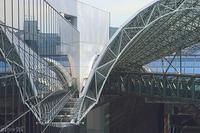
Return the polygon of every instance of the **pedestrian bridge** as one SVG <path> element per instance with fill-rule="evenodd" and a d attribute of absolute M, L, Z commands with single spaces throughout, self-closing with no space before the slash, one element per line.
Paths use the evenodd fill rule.
<path fill-rule="evenodd" d="M 191 75 L 187 76 L 181 74 L 177 76 L 173 75 L 166 75 L 166 72 L 157 75 L 152 73 L 144 66 L 151 62 L 161 58 L 176 53 L 179 49 L 184 49 L 200 42 L 200 33 L 199 31 L 200 27 L 199 23 L 200 17 L 200 2 L 197 0 L 158 0 L 151 5 L 140 11 L 123 25 L 112 38 L 96 62 L 92 70 L 84 90 L 82 93 L 83 101 L 77 119 L 78 121 L 82 120 L 93 107 L 97 104 L 105 84 L 108 78 L 116 77 L 115 73 L 124 73 L 128 74 L 135 73 L 144 73 L 142 74 L 132 74 L 133 89 L 135 88 L 137 93 L 151 96 L 155 96 L 154 91 L 159 96 L 163 98 L 168 97 L 172 97 L 175 99 L 184 101 L 184 100 L 188 99 L 195 102 L 199 100 L 199 93 L 195 92 L 199 90 L 198 76 L 196 77 Z M 118 80 L 113 80 L 113 84 L 117 83 Z M 149 78 L 153 76 L 155 78 Z M 187 92 L 188 90 L 188 94 L 184 94 Z M 173 92 L 173 94 L 168 94 Z"/>
<path fill-rule="evenodd" d="M 65 73 L 66 72 L 53 62 L 39 56 L 28 48 L 27 44 L 18 39 L 16 35 L 9 30 L 2 26 L 1 27 L 1 36 L 7 43 L 7 48 L 2 44 L 0 45 L 1 53 L 5 60 L 15 67 L 13 70 L 17 84 L 20 89 L 22 98 L 24 102 L 31 110 L 42 124 L 51 123 L 52 126 L 61 127 L 65 127 L 71 124 L 79 124 L 81 121 L 98 102 L 102 92 L 108 79 L 112 81 L 108 90 L 109 93 L 115 93 L 119 90 L 112 88 L 120 88 L 120 91 L 132 92 L 145 97 L 150 97 L 164 99 L 168 99 L 174 102 L 184 102 L 200 103 L 200 76 L 196 75 L 182 74 L 180 71 L 178 74 L 174 73 L 170 74 L 166 71 L 162 73 L 151 72 L 146 65 L 151 62 L 160 59 L 169 55 L 176 55 L 177 52 L 200 42 L 200 0 L 158 0 L 139 12 L 124 24 L 117 32 L 103 50 L 94 65 L 84 88 L 79 97 L 74 96 L 75 91 L 70 80 L 70 76 Z M 39 68 L 33 64 L 27 66 L 27 60 L 32 61 L 37 59 L 40 63 Z M 23 72 L 24 69 L 27 73 L 23 76 L 16 76 L 17 73 Z M 25 78 L 28 82 L 25 88 L 23 82 Z M 24 54 L 27 50 L 30 54 Z M 48 71 L 47 73 L 43 71 Z"/>

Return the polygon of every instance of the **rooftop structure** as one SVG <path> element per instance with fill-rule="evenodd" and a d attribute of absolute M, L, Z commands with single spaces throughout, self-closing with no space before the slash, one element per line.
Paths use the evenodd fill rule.
<path fill-rule="evenodd" d="M 2 82 L 1 86 L 4 93 L 1 97 L 4 102 L 1 107 L 4 113 L 3 117 L 1 116 L 2 121 L 0 132 L 6 131 L 10 126 L 30 112 L 32 112 L 38 121 L 38 127 L 42 126 L 43 133 L 49 126 L 62 129 L 73 125 L 80 125 L 86 116 L 99 102 L 103 90 L 107 95 L 111 95 L 125 92 L 126 94 L 133 93 L 142 97 L 156 99 L 173 103 L 187 103 L 200 104 L 200 76 L 193 73 L 184 73 L 182 67 L 184 52 L 195 50 L 194 46 L 198 45 L 200 38 L 199 26 L 200 15 L 199 0 L 158 0 L 136 14 L 122 26 L 118 30 L 113 36 L 108 43 L 109 35 L 109 13 L 90 6 L 83 3 L 74 1 L 70 3 L 73 9 L 66 8 L 67 4 L 61 2 L 59 12 L 55 9 L 46 1 L 31 0 L 18 2 L 14 1 L 1 1 L 2 11 L 0 18 L 0 46 L 1 60 L 5 66 L 5 71 L 0 78 Z M 162 63 L 162 71 L 156 71 L 152 69 L 151 63 L 160 59 Z M 26 105 L 25 111 L 16 111 L 15 100 L 22 100 L 18 104 L 22 103 Z M 86 78 L 86 83 L 80 91 L 79 77 L 82 81 Z M 62 67 L 63 58 L 67 61 L 68 65 Z M 179 64 L 177 68 L 173 63 L 179 59 Z M 57 57 L 62 60 L 59 64 L 56 60 Z M 12 82 L 12 88 L 9 88 L 9 82 Z M 52 3 L 56 1 L 48 1 L 53 5 L 58 5 Z M 71 67 L 68 71 L 65 67 Z M 171 67 L 176 71 L 171 71 Z M 17 94 L 15 87 L 18 88 Z M 11 107 L 6 103 L 10 103 Z"/>

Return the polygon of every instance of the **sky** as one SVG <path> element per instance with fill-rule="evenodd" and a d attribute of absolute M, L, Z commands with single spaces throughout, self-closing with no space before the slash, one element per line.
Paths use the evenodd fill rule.
<path fill-rule="evenodd" d="M 138 10 L 142 9 L 147 5 L 151 3 L 156 0 L 78 0 L 80 1 L 96 7 L 110 12 L 111 16 L 111 26 L 119 27 L 120 26 L 128 19 L 135 14 Z"/>

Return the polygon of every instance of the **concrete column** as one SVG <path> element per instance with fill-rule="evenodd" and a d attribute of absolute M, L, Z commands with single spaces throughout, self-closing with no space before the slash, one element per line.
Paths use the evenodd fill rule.
<path fill-rule="evenodd" d="M 109 103 L 104 105 L 103 105 L 96 108 L 91 111 L 87 116 L 87 133 L 109 133 L 109 126 L 108 128 L 109 120 Z"/>

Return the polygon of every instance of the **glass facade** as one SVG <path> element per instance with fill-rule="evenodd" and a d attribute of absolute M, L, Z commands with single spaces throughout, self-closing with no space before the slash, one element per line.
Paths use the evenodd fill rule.
<path fill-rule="evenodd" d="M 69 59 L 67 55 L 45 55 L 47 56 L 43 56 L 41 57 L 49 58 L 58 62 L 61 64 L 62 64 L 62 65 L 68 72 L 68 73 L 72 74 L 71 69 L 71 65 Z"/>
<path fill-rule="evenodd" d="M 153 73 L 154 72 L 158 72 L 162 73 L 167 71 L 169 73 L 175 73 L 192 74 L 200 74 L 200 55 L 183 55 L 182 57 L 178 56 L 174 58 L 173 56 L 169 56 L 165 58 L 167 59 L 160 59 L 151 63 L 150 63 L 147 65 Z M 171 62 L 171 66 L 170 64 Z"/>
<path fill-rule="evenodd" d="M 4 61 L 0 61 L 0 73 L 4 73 L 11 72 L 11 68 L 9 64 L 8 64 Z"/>
<path fill-rule="evenodd" d="M 49 124 L 54 117 L 63 107 L 69 98 L 75 90 L 73 87 L 61 80 L 54 68 L 53 69 L 43 57 L 60 62 L 71 74 L 71 76 L 79 81 L 79 70 L 73 66 L 79 66 L 79 32 L 64 18 L 45 0 L 0 0 L 0 77 L 0 132 L 18 132 L 22 133 L 59 132 L 60 129 L 50 127 Z M 70 67 L 71 62 L 75 64 Z"/>
<path fill-rule="evenodd" d="M 87 79 L 90 73 L 92 64 L 93 64 L 98 56 L 109 41 L 109 35 L 110 17 L 110 13 L 106 11 L 93 7 L 87 4 L 81 2 L 77 2 L 77 11 L 78 9 L 77 16 L 78 19 L 77 24 L 78 29 L 80 32 L 80 77 L 83 82 L 85 78 L 86 79 Z"/>

